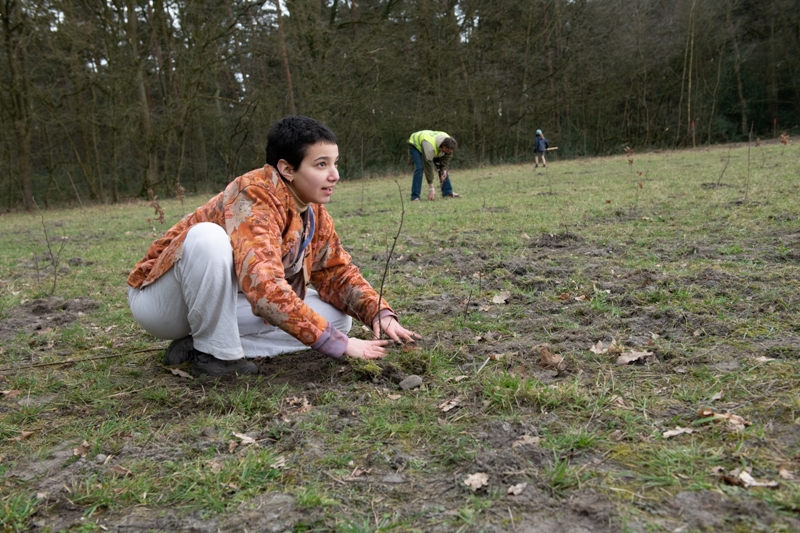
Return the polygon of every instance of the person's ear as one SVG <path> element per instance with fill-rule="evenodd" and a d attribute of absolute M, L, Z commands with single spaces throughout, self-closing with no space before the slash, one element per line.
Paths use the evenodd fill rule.
<path fill-rule="evenodd" d="M 281 176 L 285 178 L 287 181 L 292 182 L 294 178 L 294 168 L 284 159 L 280 159 L 277 164 L 277 169 Z"/>

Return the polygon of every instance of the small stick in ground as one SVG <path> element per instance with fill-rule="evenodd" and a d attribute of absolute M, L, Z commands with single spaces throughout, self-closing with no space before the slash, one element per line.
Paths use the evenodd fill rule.
<path fill-rule="evenodd" d="M 749 190 L 750 180 L 750 171 L 751 149 L 752 134 L 753 128 L 753 124 L 751 121 L 751 126 L 748 138 L 748 152 L 747 171 L 747 175 L 745 187 L 745 195 L 744 202 L 747 203 L 748 201 Z"/>
<path fill-rule="evenodd" d="M 382 301 L 382 297 L 385 280 L 389 267 L 390 261 L 403 226 L 404 216 L 405 211 L 402 190 L 396 179 L 395 182 L 400 193 L 401 205 L 401 216 L 399 226 L 397 232 L 394 237 L 392 245 L 387 255 L 385 267 L 381 280 L 379 295 L 379 317 L 380 315 L 380 302 Z M 383 334 L 382 321 L 378 319 L 380 336 L 384 335 Z"/>
<path fill-rule="evenodd" d="M 731 148 L 729 146 L 728 156 L 724 166 L 720 175 L 717 182 L 717 186 L 719 187 L 721 182 L 721 180 L 726 170 L 730 160 L 730 152 Z"/>

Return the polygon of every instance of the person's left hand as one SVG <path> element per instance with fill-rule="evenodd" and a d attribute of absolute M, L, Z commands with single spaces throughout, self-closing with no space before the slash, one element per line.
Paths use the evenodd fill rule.
<path fill-rule="evenodd" d="M 399 345 L 405 342 L 413 342 L 417 339 L 422 339 L 420 335 L 401 326 L 396 318 L 389 316 L 385 316 L 379 320 L 375 320 L 373 324 L 373 333 L 375 338 L 379 339 L 381 334 L 381 330 L 392 340 Z"/>

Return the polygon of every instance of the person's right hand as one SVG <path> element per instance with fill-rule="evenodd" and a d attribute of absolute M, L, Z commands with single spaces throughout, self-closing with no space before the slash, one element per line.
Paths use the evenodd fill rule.
<path fill-rule="evenodd" d="M 435 189 L 429 189 L 428 195 L 427 196 L 427 200 L 435 200 Z"/>
<path fill-rule="evenodd" d="M 344 353 L 346 356 L 358 359 L 376 359 L 383 358 L 387 353 L 384 347 L 392 341 L 386 340 L 364 340 L 352 337 L 348 339 L 348 343 Z"/>

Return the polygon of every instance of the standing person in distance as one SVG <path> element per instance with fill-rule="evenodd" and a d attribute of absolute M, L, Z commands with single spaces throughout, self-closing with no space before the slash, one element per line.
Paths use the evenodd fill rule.
<path fill-rule="evenodd" d="M 549 143 L 542 133 L 542 130 L 536 129 L 536 134 L 534 150 L 535 168 L 538 168 L 539 158 L 541 155 L 542 165 L 544 167 L 546 167 L 545 153 L 549 145 Z"/>
<path fill-rule="evenodd" d="M 408 141 L 409 151 L 415 166 L 412 184 L 411 201 L 416 202 L 420 201 L 423 172 L 429 187 L 427 200 L 435 200 L 434 169 L 438 172 L 441 187 L 442 197 L 457 198 L 461 195 L 453 191 L 452 185 L 449 179 L 448 164 L 457 145 L 456 140 L 445 132 L 422 130 L 411 135 Z"/>
<path fill-rule="evenodd" d="M 215 376 L 258 373 L 257 367 L 249 358 L 271 356 L 310 348 L 333 358 L 377 359 L 385 356 L 388 340 L 379 338 L 383 334 L 396 343 L 413 342 L 419 335 L 401 326 L 394 311 L 369 284 L 343 248 L 324 204 L 328 203 L 339 180 L 338 165 L 339 153 L 335 135 L 328 127 L 309 117 L 291 116 L 275 122 L 269 129 L 266 150 L 266 164 L 233 180 L 223 191 L 180 221 L 153 243 L 128 278 L 128 300 L 134 319 L 153 337 L 173 340 L 163 356 L 166 366 L 190 362 L 192 373 Z M 370 341 L 347 336 L 354 317 L 360 320 L 374 332 Z"/>

